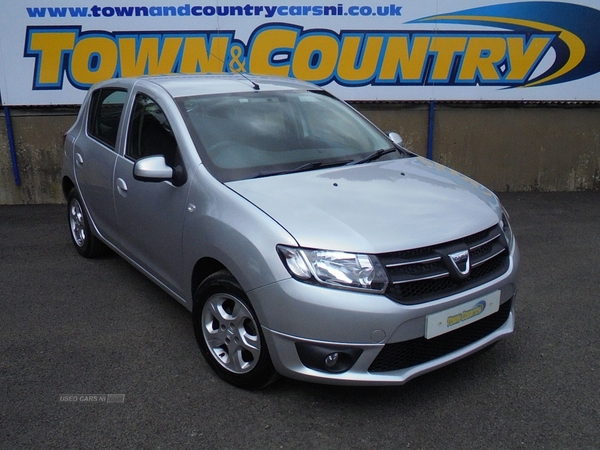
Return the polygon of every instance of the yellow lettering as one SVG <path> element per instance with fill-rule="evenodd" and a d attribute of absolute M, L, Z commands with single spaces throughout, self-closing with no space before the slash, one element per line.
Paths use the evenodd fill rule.
<path fill-rule="evenodd" d="M 270 28 L 262 31 L 254 38 L 249 51 L 249 72 L 259 74 L 269 74 L 283 76 L 290 76 L 289 62 L 279 63 L 273 61 L 273 54 L 277 51 L 286 51 L 292 53 L 295 46 L 299 31 L 291 29 L 284 29 Z"/>
<path fill-rule="evenodd" d="M 167 74 L 176 71 L 186 73 L 236 71 L 248 71 L 252 73 L 295 77 L 317 83 L 328 83 L 334 78 L 342 85 L 367 85 L 375 80 L 379 84 L 433 84 L 446 86 L 480 84 L 524 85 L 556 35 L 549 34 L 522 35 L 511 33 L 431 33 L 424 31 L 398 33 L 354 32 L 305 31 L 292 25 L 274 25 L 257 29 L 247 46 L 235 39 L 233 33 L 217 34 L 194 33 L 177 35 L 170 33 L 143 34 L 122 32 L 117 34 L 97 32 L 80 34 L 79 27 L 29 31 L 25 55 L 36 59 L 36 88 L 61 88 L 65 72 L 76 87 L 81 88 L 115 76 L 138 76 L 146 74 Z M 563 30 L 561 39 L 574 43 L 569 65 L 543 80 L 554 79 L 582 59 L 586 46 Z M 539 80 L 528 85 L 540 84 Z"/>
<path fill-rule="evenodd" d="M 113 77 L 116 70 L 118 58 L 118 51 L 115 43 L 112 39 L 105 37 L 90 37 L 82 39 L 78 42 L 72 54 L 71 69 L 71 74 L 75 82 L 82 85 L 90 85 Z M 95 57 L 95 61 L 91 60 Z"/>
<path fill-rule="evenodd" d="M 431 40 L 430 51 L 436 53 L 433 71 L 431 77 L 432 81 L 448 81 L 456 54 L 464 51 L 467 44 L 467 37 L 433 37 Z"/>
<path fill-rule="evenodd" d="M 420 81 L 423 75 L 427 55 L 430 41 L 430 37 L 414 37 L 412 44 L 412 50 L 409 50 L 409 42 L 408 37 L 403 36 L 389 38 L 381 69 L 379 79 L 389 81 L 395 81 L 399 71 L 401 80 L 410 81 Z"/>
<path fill-rule="evenodd" d="M 480 79 L 486 81 L 493 81 L 500 80 L 501 76 L 496 66 L 496 64 L 502 61 L 506 55 L 506 42 L 504 38 L 498 37 L 474 37 L 469 39 L 458 79 L 458 81 L 474 81 L 479 73 Z"/>
<path fill-rule="evenodd" d="M 125 77 L 132 76 L 137 76 L 147 74 L 167 74 L 172 73 L 177 56 L 183 40 L 181 37 L 169 37 L 164 39 L 162 48 L 159 52 L 159 38 L 155 37 L 145 37 L 141 38 L 138 50 L 136 54 L 136 38 L 124 37 L 119 39 L 121 75 Z"/>
<path fill-rule="evenodd" d="M 449 327 L 457 324 L 461 322 L 462 321 L 462 317 L 461 314 L 459 314 L 457 315 L 448 317 L 447 320 L 447 326 Z"/>
<path fill-rule="evenodd" d="M 297 78 L 308 81 L 316 82 L 326 80 L 332 76 L 335 70 L 338 59 L 339 51 L 339 45 L 337 39 L 331 36 L 325 35 L 309 35 L 299 42 L 293 57 L 293 75 Z"/>
<path fill-rule="evenodd" d="M 509 71 L 505 80 L 514 81 L 520 81 L 525 79 L 531 70 L 535 62 L 539 59 L 551 40 L 549 37 L 536 37 L 531 40 L 526 50 L 524 48 L 524 39 L 520 37 L 510 37 L 507 39 L 509 60 Z"/>
<path fill-rule="evenodd" d="M 229 37 L 214 37 L 211 42 L 210 51 L 204 37 L 188 37 L 185 41 L 180 68 L 180 72 L 185 73 L 208 72 L 223 72 L 229 41 Z"/>
<path fill-rule="evenodd" d="M 357 61 L 356 61 L 360 46 L 363 38 L 356 36 L 350 36 L 343 39 L 342 44 L 342 48 L 337 70 L 339 77 L 345 81 L 354 82 L 363 82 L 368 80 L 374 76 L 377 66 L 383 43 L 383 37 L 365 37 L 366 43 L 360 63 L 360 67 L 356 67 Z"/>
<path fill-rule="evenodd" d="M 50 32 L 46 33 L 40 32 L 32 33 L 29 48 L 30 51 L 39 52 L 37 73 L 38 77 L 37 82 L 42 85 L 49 84 L 58 84 L 61 78 L 63 56 L 63 52 L 70 51 L 74 48 L 76 34 L 73 30 L 72 32 Z"/>

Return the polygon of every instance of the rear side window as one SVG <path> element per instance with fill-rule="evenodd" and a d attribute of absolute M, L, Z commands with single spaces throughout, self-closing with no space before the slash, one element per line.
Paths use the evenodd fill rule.
<path fill-rule="evenodd" d="M 88 124 L 88 134 L 114 150 L 116 146 L 116 142 L 119 124 L 123 110 L 123 107 L 127 97 L 127 91 L 119 89 L 101 89 L 96 91 L 92 95 Z"/>

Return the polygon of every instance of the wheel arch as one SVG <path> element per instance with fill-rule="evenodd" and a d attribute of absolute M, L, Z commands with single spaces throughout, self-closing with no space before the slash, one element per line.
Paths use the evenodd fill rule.
<path fill-rule="evenodd" d="M 192 273 L 191 286 L 191 294 L 190 298 L 194 298 L 195 293 L 202 282 L 211 275 L 222 270 L 230 270 L 216 259 L 209 257 L 204 257 L 197 261 L 195 265 Z"/>
<path fill-rule="evenodd" d="M 67 176 L 62 177 L 62 182 L 61 184 L 63 196 L 65 200 L 67 199 L 70 192 L 75 186 L 74 182 Z"/>

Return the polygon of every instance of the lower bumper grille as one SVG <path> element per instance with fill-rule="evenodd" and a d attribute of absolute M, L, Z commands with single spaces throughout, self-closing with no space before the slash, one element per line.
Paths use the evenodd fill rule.
<path fill-rule="evenodd" d="M 483 319 L 461 328 L 432 339 L 419 338 L 408 341 L 385 345 L 370 367 L 368 371 L 373 373 L 400 370 L 430 361 L 462 348 L 479 340 L 500 328 L 507 320 L 511 311 L 512 299 L 500 305 L 499 311 Z"/>

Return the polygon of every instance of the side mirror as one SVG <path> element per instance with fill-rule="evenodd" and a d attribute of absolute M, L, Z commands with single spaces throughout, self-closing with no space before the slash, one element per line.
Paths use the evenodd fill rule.
<path fill-rule="evenodd" d="M 151 156 L 140 159 L 135 163 L 133 170 L 133 175 L 136 180 L 152 182 L 159 182 L 173 179 L 173 169 L 167 165 L 164 156 L 159 155 L 157 156 Z"/>
<path fill-rule="evenodd" d="M 395 132 L 389 132 L 388 135 L 389 138 L 396 144 L 400 146 L 402 145 L 403 141 L 402 137 L 397 133 Z"/>

